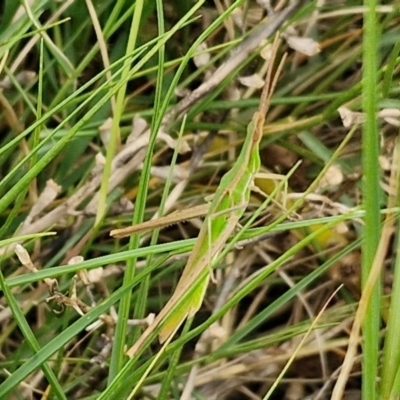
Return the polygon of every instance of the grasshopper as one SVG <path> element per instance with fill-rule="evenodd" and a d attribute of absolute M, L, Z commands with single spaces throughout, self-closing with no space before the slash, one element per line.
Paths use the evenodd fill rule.
<path fill-rule="evenodd" d="M 284 62 L 285 57 L 283 57 L 274 77 L 273 74 L 273 64 L 279 43 L 275 40 L 271 59 L 267 74 L 265 86 L 261 95 L 259 109 L 255 113 L 247 129 L 247 134 L 240 153 L 232 168 L 223 176 L 212 200 L 195 244 L 174 293 L 152 323 L 145 331 L 138 340 L 126 353 L 129 357 L 133 357 L 139 352 L 155 330 L 159 330 L 159 339 L 162 344 L 172 337 L 185 320 L 194 316 L 201 306 L 209 281 L 213 261 L 219 254 L 238 224 L 248 204 L 254 178 L 260 169 L 259 145 L 262 137 L 265 118 L 275 86 Z M 228 214 L 225 210 L 231 210 Z"/>

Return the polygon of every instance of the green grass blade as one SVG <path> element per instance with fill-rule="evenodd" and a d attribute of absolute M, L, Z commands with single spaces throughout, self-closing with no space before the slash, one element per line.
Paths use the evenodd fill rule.
<path fill-rule="evenodd" d="M 365 218 L 364 239 L 362 250 L 362 282 L 366 282 L 375 256 L 380 236 L 381 229 L 379 195 L 380 191 L 379 180 L 379 165 L 378 161 L 379 149 L 379 136 L 376 117 L 378 100 L 377 95 L 377 58 L 379 34 L 379 24 L 376 12 L 377 0 L 367 0 L 363 3 L 368 9 L 365 15 L 364 24 L 363 59 L 363 109 L 366 115 L 366 121 L 363 127 L 363 169 L 364 173 L 363 190 L 364 204 L 366 212 Z M 378 359 L 381 293 L 380 283 L 378 282 L 370 303 L 363 327 L 363 358 L 362 397 L 366 400 L 373 400 L 377 398 L 376 385 L 376 378 L 378 374 Z"/>

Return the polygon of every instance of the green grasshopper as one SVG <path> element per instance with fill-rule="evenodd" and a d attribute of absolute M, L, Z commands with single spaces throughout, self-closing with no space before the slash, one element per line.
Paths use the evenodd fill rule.
<path fill-rule="evenodd" d="M 284 62 L 283 58 L 274 77 L 272 71 L 277 48 L 277 42 L 275 42 L 264 88 L 261 96 L 259 109 L 255 113 L 247 129 L 247 134 L 240 153 L 233 167 L 223 176 L 215 193 L 193 249 L 173 295 L 152 323 L 145 331 L 138 340 L 127 352 L 128 357 L 135 356 L 156 329 L 160 328 L 159 339 L 161 343 L 171 338 L 186 319 L 194 316 L 201 306 L 209 281 L 213 261 L 219 254 L 237 226 L 248 204 L 255 175 L 259 172 L 260 166 L 259 146 L 263 133 L 265 118 L 276 83 Z"/>

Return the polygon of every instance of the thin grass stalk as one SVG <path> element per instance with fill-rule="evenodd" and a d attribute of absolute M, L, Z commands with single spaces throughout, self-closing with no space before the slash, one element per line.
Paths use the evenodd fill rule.
<path fill-rule="evenodd" d="M 393 283 L 387 322 L 387 329 L 385 335 L 384 352 L 383 356 L 382 377 L 380 388 L 380 395 L 382 399 L 394 399 L 400 397 L 400 348 L 399 343 L 400 321 L 398 317 L 398 311 L 400 307 L 400 259 L 398 256 L 400 249 L 400 237 L 397 231 L 396 240 L 396 249 L 395 254 L 397 255 L 394 263 Z M 396 205 L 398 206 L 400 197 L 399 194 L 399 176 L 400 166 L 398 154 L 399 154 L 399 143 L 397 143 L 397 156 L 395 161 L 395 179 L 397 183 L 397 194 Z M 396 212 L 394 216 L 398 213 Z"/>
<path fill-rule="evenodd" d="M 157 77 L 155 90 L 154 111 L 156 117 L 163 113 L 163 94 L 165 67 L 165 44 L 158 49 L 158 60 Z M 139 191 L 143 191 L 147 195 L 147 189 L 151 175 L 152 158 L 153 150 L 155 145 L 156 133 L 158 129 L 157 117 L 152 119 L 153 128 L 151 129 L 152 135 L 151 144 L 149 141 L 149 146 L 142 174 L 145 174 L 145 179 L 141 180 L 141 184 L 139 186 Z M 134 310 L 134 314 L 135 318 L 143 318 L 146 311 L 146 307 L 150 280 L 150 276 L 147 276 L 141 283 L 138 292 L 138 300 L 136 303 Z M 157 17 L 158 33 L 161 37 L 165 32 L 163 5 L 157 0 Z M 153 233 L 150 245 L 154 245 L 157 243 L 158 233 L 156 229 Z M 146 267 L 149 267 L 153 257 L 150 254 L 146 261 Z M 139 329 L 135 329 L 134 332 L 133 339 L 136 340 L 139 335 Z M 135 246 L 137 246 L 140 235 L 136 238 L 136 242 Z M 143 205 L 143 214 L 146 203 L 144 200 Z M 175 150 L 175 161 L 176 159 L 176 152 Z M 130 246 L 133 242 L 131 239 Z"/>
<path fill-rule="evenodd" d="M 120 141 L 119 127 L 121 118 L 124 110 L 124 104 L 127 85 L 127 80 L 125 84 L 121 86 L 117 94 L 114 117 L 112 123 L 111 135 L 106 158 L 100 192 L 98 210 L 96 217 L 96 225 L 101 221 L 104 215 L 107 195 L 109 178 L 111 175 L 111 166 L 116 150 L 117 145 Z M 129 291 L 121 301 L 118 314 L 118 320 L 116 326 L 113 346 L 110 363 L 110 368 L 108 378 L 108 384 L 112 381 L 123 366 L 124 349 L 127 327 L 127 322 L 130 308 L 131 294 Z M 143 1 L 137 1 L 132 18 L 130 31 L 126 51 L 126 55 L 132 53 L 135 48 L 144 4 Z M 127 262 L 127 272 L 124 278 L 124 284 L 131 282 L 133 277 L 132 269 L 134 269 L 134 260 Z M 121 75 L 121 79 L 126 78 L 129 74 L 131 60 L 127 59 L 124 63 L 124 68 Z"/>
<path fill-rule="evenodd" d="M 366 283 L 377 249 L 380 237 L 381 225 L 379 207 L 379 193 L 381 192 L 379 184 L 379 165 L 378 161 L 379 151 L 379 135 L 376 117 L 377 109 L 377 80 L 379 28 L 376 9 L 379 4 L 378 0 L 364 0 L 367 10 L 364 17 L 363 60 L 363 89 L 362 104 L 366 117 L 363 129 L 363 137 L 362 141 L 364 178 L 363 183 L 363 196 L 366 213 L 365 217 L 364 238 L 362 249 L 362 287 Z M 379 335 L 380 321 L 380 301 L 381 295 L 380 282 L 378 281 L 372 295 L 368 311 L 363 324 L 363 356 L 362 379 L 362 399 L 367 400 L 376 400 L 376 378 L 378 374 Z"/>

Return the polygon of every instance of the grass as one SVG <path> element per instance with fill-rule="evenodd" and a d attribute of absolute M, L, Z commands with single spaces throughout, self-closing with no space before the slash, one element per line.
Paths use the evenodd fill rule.
<path fill-rule="evenodd" d="M 386 5 L 373 0 L 326 2 L 318 9 L 316 1 L 302 2 L 283 22 L 319 44 L 320 52 L 308 57 L 281 41 L 278 54 L 289 53 L 267 116 L 261 148 L 262 172 L 279 175 L 280 179 L 259 179 L 240 226 L 213 264 L 216 283 L 210 283 L 201 310 L 165 345 L 158 344 L 156 330 L 141 353 L 129 360 L 124 354 L 147 327 L 149 313 L 158 313 L 170 298 L 198 234 L 201 220 L 197 219 L 123 239 L 111 238 L 109 231 L 206 202 L 215 191 L 222 175 L 232 167 L 260 97 L 260 88 L 242 85 L 238 78 L 266 73 L 265 52 L 245 39 L 257 32 L 266 13 L 254 1 L 210 2 L 144 2 L 52 2 L 35 0 L 29 3 L 3 2 L 0 30 L 0 161 L 1 271 L 0 398 L 99 399 L 157 398 L 280 399 L 342 399 L 354 394 L 363 399 L 396 399 L 400 397 L 398 329 L 399 283 L 397 222 L 398 164 L 397 154 L 399 58 L 398 3 Z M 345 127 L 337 109 L 347 110 L 351 122 Z M 243 59 L 234 59 L 237 47 Z M 268 32 L 271 41 L 278 27 Z M 199 54 L 210 56 L 198 63 Z"/>

